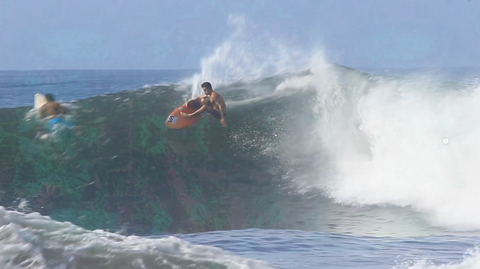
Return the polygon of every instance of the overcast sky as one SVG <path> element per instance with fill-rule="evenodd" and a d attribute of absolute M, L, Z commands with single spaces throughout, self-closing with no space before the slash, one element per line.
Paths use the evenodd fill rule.
<path fill-rule="evenodd" d="M 227 23 L 229 15 L 242 16 L 252 28 L 244 38 L 254 40 L 267 37 L 309 51 L 322 50 L 330 61 L 352 67 L 451 67 L 480 65 L 480 0 L 276 0 L 67 0 L 0 0 L 0 70 L 73 69 L 181 69 L 200 68 L 200 59 L 209 55 L 220 45 L 231 36 L 235 29 Z"/>

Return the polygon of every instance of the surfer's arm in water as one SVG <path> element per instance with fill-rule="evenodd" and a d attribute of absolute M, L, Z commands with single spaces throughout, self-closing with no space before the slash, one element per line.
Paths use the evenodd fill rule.
<path fill-rule="evenodd" d="M 68 113 L 68 109 L 61 105 L 57 103 L 56 110 L 58 114 L 64 114 Z"/>

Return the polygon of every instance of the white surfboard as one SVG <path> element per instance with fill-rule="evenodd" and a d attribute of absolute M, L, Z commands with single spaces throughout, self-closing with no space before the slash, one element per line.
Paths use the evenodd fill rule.
<path fill-rule="evenodd" d="M 43 94 L 37 93 L 34 96 L 34 108 L 37 109 L 38 109 L 44 105 L 47 101 L 46 97 Z"/>

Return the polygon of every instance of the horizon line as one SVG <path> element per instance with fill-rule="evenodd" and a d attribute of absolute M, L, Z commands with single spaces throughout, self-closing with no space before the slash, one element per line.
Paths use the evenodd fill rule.
<path fill-rule="evenodd" d="M 189 68 L 169 69 L 91 69 L 80 68 L 76 69 L 0 69 L 0 71 L 185 71 L 200 70 L 202 69 L 196 68 Z"/>

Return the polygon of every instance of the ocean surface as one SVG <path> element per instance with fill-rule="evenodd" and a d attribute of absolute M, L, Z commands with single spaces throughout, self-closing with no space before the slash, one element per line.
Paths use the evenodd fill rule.
<path fill-rule="evenodd" d="M 127 100 L 138 94 L 172 92 L 179 93 L 184 101 L 199 94 L 201 81 L 210 81 L 227 102 L 229 129 L 235 133 L 221 133 L 252 162 L 267 156 L 271 161 L 262 163 L 268 185 L 243 179 L 242 183 L 259 191 L 243 193 L 246 199 L 257 200 L 270 185 L 281 186 L 283 191 L 277 199 L 289 213 L 275 228 L 262 228 L 261 219 L 246 228 L 189 233 L 156 233 L 137 235 L 120 230 L 88 229 L 35 212 L 32 201 L 21 200 L 16 206 L 4 205 L 0 208 L 0 268 L 104 269 L 163 268 L 394 268 L 398 269 L 457 268 L 480 268 L 480 178 L 480 141 L 480 109 L 479 68 L 408 69 L 355 69 L 329 63 L 320 56 L 312 56 L 308 64 L 293 69 L 275 68 L 281 65 L 274 63 L 231 68 L 239 65 L 225 64 L 226 60 L 217 54 L 203 60 L 201 70 L 144 71 L 140 70 L 109 70 L 0 71 L 0 109 L 32 106 L 34 93 L 53 93 L 60 102 L 71 107 L 78 101 L 88 98 L 108 107 L 117 99 L 107 99 L 108 94 L 117 93 Z M 209 135 L 218 134 L 222 128 L 215 125 Z M 154 99 L 158 106 L 167 106 L 166 100 Z M 229 175 L 226 181 L 239 181 L 234 175 Z"/>

